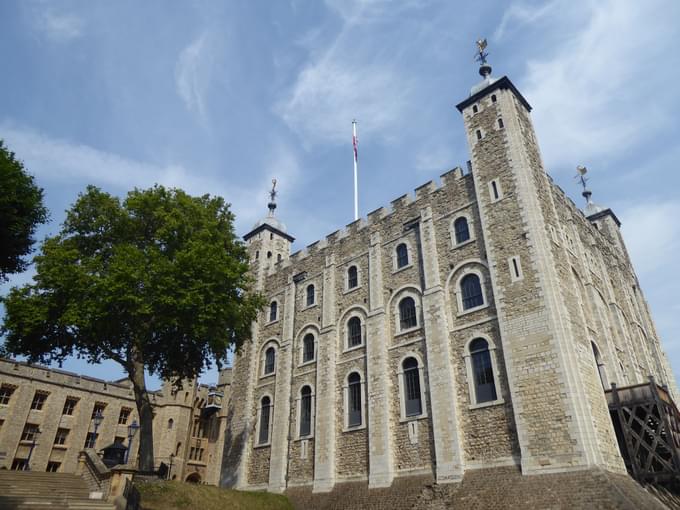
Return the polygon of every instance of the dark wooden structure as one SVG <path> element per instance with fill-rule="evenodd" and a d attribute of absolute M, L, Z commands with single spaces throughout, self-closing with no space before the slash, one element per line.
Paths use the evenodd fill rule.
<path fill-rule="evenodd" d="M 680 492 L 680 414 L 667 389 L 654 383 L 654 379 L 650 377 L 649 383 L 618 388 L 614 383 L 605 393 L 621 453 L 627 468 L 632 477 L 642 484 L 662 485 L 676 493 Z"/>

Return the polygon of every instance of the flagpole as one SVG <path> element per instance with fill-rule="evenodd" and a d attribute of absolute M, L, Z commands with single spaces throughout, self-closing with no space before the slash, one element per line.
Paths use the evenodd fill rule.
<path fill-rule="evenodd" d="M 353 141 L 354 163 L 354 217 L 355 221 L 359 219 L 358 208 L 358 158 L 357 141 L 356 120 L 352 120 L 353 130 Z"/>

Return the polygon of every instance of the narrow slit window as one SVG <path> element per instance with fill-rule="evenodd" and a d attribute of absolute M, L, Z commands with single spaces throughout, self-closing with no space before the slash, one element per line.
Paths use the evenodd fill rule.
<path fill-rule="evenodd" d="M 522 272 L 519 257 L 511 257 L 510 260 L 511 280 L 516 281 L 522 279 Z"/>
<path fill-rule="evenodd" d="M 301 391 L 300 408 L 300 429 L 299 433 L 300 437 L 311 436 L 312 408 L 312 392 L 310 386 L 304 386 Z"/>
<path fill-rule="evenodd" d="M 472 111 L 474 112 L 472 113 L 478 113 L 478 107 L 477 105 L 473 105 Z"/>
<path fill-rule="evenodd" d="M 496 103 L 497 99 L 497 98 L 495 94 L 494 93 L 491 97 L 491 99 L 492 103 Z"/>
<path fill-rule="evenodd" d="M 504 127 L 504 123 L 502 118 L 499 118 L 498 121 L 498 127 L 501 129 L 505 128 Z"/>
<path fill-rule="evenodd" d="M 362 425 L 362 413 L 361 390 L 361 379 L 359 373 L 354 372 L 348 376 L 348 427 L 357 427 Z"/>
<path fill-rule="evenodd" d="M 418 361 L 412 357 L 405 359 L 402 365 L 403 372 L 404 388 L 404 404 L 406 416 L 417 416 L 422 414 L 422 406 L 420 380 Z"/>
<path fill-rule="evenodd" d="M 259 436 L 259 444 L 266 444 L 269 440 L 269 427 L 271 408 L 271 402 L 270 397 L 266 396 L 261 399 L 260 419 Z"/>
<path fill-rule="evenodd" d="M 480 130 L 476 130 L 476 134 L 477 140 L 481 140 L 482 138 L 482 134 Z"/>
<path fill-rule="evenodd" d="M 495 201 L 500 199 L 500 191 L 498 183 L 495 179 L 490 182 L 490 187 L 492 199 Z"/>

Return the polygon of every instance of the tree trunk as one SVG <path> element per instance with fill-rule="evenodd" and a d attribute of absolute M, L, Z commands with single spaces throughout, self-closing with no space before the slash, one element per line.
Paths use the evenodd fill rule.
<path fill-rule="evenodd" d="M 146 388 L 145 383 L 144 365 L 139 352 L 134 350 L 129 361 L 129 373 L 133 386 L 134 394 L 140 422 L 140 428 L 137 435 L 139 462 L 138 470 L 145 472 L 152 472 L 154 468 L 153 435 L 153 411 Z"/>

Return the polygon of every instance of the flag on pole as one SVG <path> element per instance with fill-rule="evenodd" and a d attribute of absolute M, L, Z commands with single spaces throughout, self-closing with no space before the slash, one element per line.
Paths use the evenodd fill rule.
<path fill-rule="evenodd" d="M 354 157 L 355 161 L 358 161 L 358 143 L 356 133 L 356 128 L 354 128 L 353 133 L 353 143 Z M 356 126 L 356 121 L 353 121 L 354 126 Z"/>
<path fill-rule="evenodd" d="M 353 139 L 354 165 L 354 216 L 355 222 L 358 218 L 358 175 L 358 144 L 356 126 L 356 120 L 353 120 L 352 124 L 353 126 L 353 134 L 352 141 Z"/>

